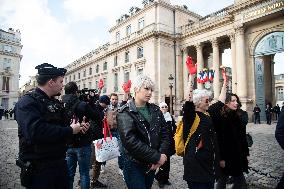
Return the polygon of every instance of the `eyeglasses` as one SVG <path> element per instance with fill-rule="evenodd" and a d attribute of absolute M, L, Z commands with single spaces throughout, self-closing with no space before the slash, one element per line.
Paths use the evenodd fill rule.
<path fill-rule="evenodd" d="M 163 106 L 160 108 L 168 108 L 168 106 Z"/>
<path fill-rule="evenodd" d="M 212 98 L 208 98 L 210 99 L 206 99 L 205 102 L 206 103 L 210 103 L 212 100 Z"/>

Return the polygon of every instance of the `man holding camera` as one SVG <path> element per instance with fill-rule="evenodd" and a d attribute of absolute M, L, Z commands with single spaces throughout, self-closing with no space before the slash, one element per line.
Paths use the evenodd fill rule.
<path fill-rule="evenodd" d="M 80 176 L 80 181 L 81 189 L 90 189 L 90 179 L 89 172 L 91 156 L 92 133 L 92 129 L 88 129 L 85 133 L 79 133 L 73 136 L 72 140 L 69 143 L 66 157 L 69 177 L 69 188 L 73 189 L 74 176 L 76 172 L 77 163 L 78 161 Z M 62 99 L 67 112 L 71 117 L 75 117 L 79 123 L 86 122 L 90 120 L 97 122 L 100 122 L 101 117 L 100 112 L 96 107 L 92 108 L 89 104 L 83 101 L 79 100 L 78 93 L 78 85 L 74 82 L 70 82 L 65 85 L 65 94 Z"/>
<path fill-rule="evenodd" d="M 45 63 L 34 67 L 39 70 L 36 79 L 37 79 L 38 87 L 34 90 L 24 95 L 17 103 L 15 107 L 16 120 L 19 126 L 18 132 L 19 140 L 19 158 L 16 163 L 21 169 L 21 184 L 29 189 L 68 189 L 68 182 L 67 169 L 65 157 L 66 153 L 66 147 L 67 139 L 71 138 L 73 134 L 76 134 L 80 132 L 84 133 L 89 127 L 89 125 L 84 123 L 80 124 L 74 122 L 70 123 L 71 120 L 68 120 L 63 106 L 55 97 L 60 95 L 63 85 L 63 78 L 67 70 L 63 68 L 57 68 L 50 64 Z"/>

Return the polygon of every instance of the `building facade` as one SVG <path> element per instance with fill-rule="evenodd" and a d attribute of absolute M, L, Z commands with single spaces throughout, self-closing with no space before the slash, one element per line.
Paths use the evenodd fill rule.
<path fill-rule="evenodd" d="M 21 51 L 22 47 L 21 42 L 21 35 L 19 30 L 15 30 L 9 27 L 8 31 L 3 31 L 5 30 L 0 29 L 0 101 L 4 109 L 8 109 L 13 108 L 15 104 L 18 100 L 19 94 L 19 76 L 20 62 L 22 58 Z"/>
<path fill-rule="evenodd" d="M 178 115 L 184 100 L 188 77 L 185 61 L 187 56 L 191 56 L 197 67 L 198 72 L 205 68 L 214 69 L 215 77 L 210 89 L 213 91 L 215 100 L 219 97 L 222 81 L 220 71 L 222 63 L 222 54 L 225 49 L 231 49 L 232 65 L 229 71 L 231 77 L 229 89 L 240 97 L 244 109 L 251 113 L 256 102 L 263 109 L 266 102 L 276 102 L 275 91 L 271 86 L 276 86 L 273 71 L 273 58 L 275 54 L 284 51 L 284 0 L 235 0 L 234 4 L 204 17 L 188 10 L 186 6 L 171 5 L 170 0 L 143 0 L 143 8 L 131 7 L 128 14 L 124 14 L 117 20 L 116 25 L 110 28 L 110 41 L 73 62 L 66 67 L 68 71 L 64 82 L 76 81 L 81 88 L 96 88 L 99 79 L 103 78 L 106 84 L 103 93 L 116 92 L 122 96 L 122 84 L 129 79 L 133 79 L 138 74 L 143 73 L 148 75 L 154 80 L 156 84 L 153 96 L 153 102 L 165 101 L 169 103 L 170 90 L 168 76 L 172 74 L 174 81 L 172 93 L 173 99 L 173 108 Z M 204 88 L 204 84 L 196 83 L 196 88 Z"/>
<path fill-rule="evenodd" d="M 276 105 L 277 103 L 280 107 L 284 101 L 284 74 L 278 74 L 280 75 L 275 75 L 275 89 Z"/>

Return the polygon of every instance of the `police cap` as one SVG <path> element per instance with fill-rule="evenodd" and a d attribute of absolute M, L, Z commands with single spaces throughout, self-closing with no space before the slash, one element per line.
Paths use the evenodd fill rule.
<path fill-rule="evenodd" d="M 44 64 L 40 64 L 34 68 L 38 70 L 38 75 L 47 76 L 64 76 L 67 70 L 63 68 L 58 68 L 52 65 L 47 63 L 42 63 Z"/>

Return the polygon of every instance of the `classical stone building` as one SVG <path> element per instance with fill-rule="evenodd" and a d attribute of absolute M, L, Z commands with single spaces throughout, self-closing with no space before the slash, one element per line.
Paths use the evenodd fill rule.
<path fill-rule="evenodd" d="M 15 104 L 18 100 L 19 94 L 18 90 L 19 88 L 19 76 L 20 62 L 22 58 L 21 51 L 22 47 L 21 42 L 21 35 L 19 30 L 14 31 L 12 28 L 9 28 L 8 31 L 3 31 L 5 30 L 0 29 L 0 99 L 1 103 L 5 109 L 13 108 Z"/>
<path fill-rule="evenodd" d="M 173 109 L 178 113 L 184 99 L 188 76 L 187 70 L 185 66 L 185 58 L 190 55 L 197 64 L 198 72 L 206 68 L 211 68 L 215 70 L 215 77 L 211 87 L 215 100 L 219 95 L 222 82 L 219 69 L 222 64 L 222 54 L 226 48 L 231 50 L 232 64 L 230 71 L 231 77 L 230 87 L 233 92 L 238 94 L 245 109 L 250 113 L 257 102 L 263 110 L 266 102 L 275 102 L 275 92 L 274 88 L 275 82 L 273 75 L 273 58 L 276 53 L 284 51 L 284 0 L 235 0 L 234 4 L 214 13 L 203 17 L 191 11 L 185 6 L 172 5 L 169 0 L 144 0 L 142 8 L 134 7 L 130 8 L 129 14 L 125 14 L 118 19 L 116 25 L 110 28 L 110 42 L 90 52 L 67 66 L 67 76 L 64 82 L 76 81 L 81 88 L 96 88 L 99 78 L 104 79 L 106 84 L 103 92 L 107 94 L 114 92 L 122 94 L 121 83 L 133 78 L 138 74 L 143 73 L 149 75 L 156 83 L 153 98 L 153 102 L 165 101 L 169 103 L 170 90 L 168 77 L 171 73 L 174 77 L 173 92 Z M 204 88 L 203 84 L 197 83 L 196 88 Z"/>
<path fill-rule="evenodd" d="M 279 104 L 280 107 L 284 101 L 284 74 L 278 74 L 280 75 L 275 75 L 275 90 L 276 104 Z"/>

